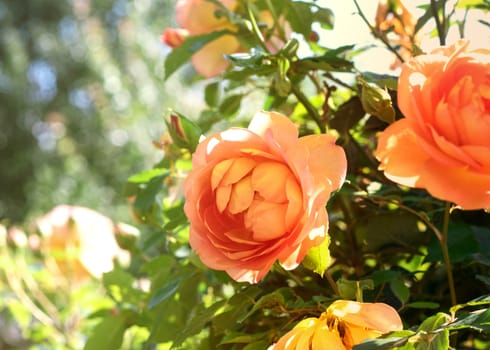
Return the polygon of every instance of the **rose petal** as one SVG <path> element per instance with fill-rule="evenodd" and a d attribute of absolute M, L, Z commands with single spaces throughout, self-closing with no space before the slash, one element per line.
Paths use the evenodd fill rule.
<path fill-rule="evenodd" d="M 282 149 L 286 150 L 296 144 L 298 137 L 298 131 L 295 125 L 287 118 L 279 113 L 269 112 L 257 112 L 254 116 L 248 127 L 249 130 L 260 136 L 269 143 L 273 140 L 272 142 L 278 144 Z M 268 132 L 270 132 L 270 136 L 266 136 Z"/>

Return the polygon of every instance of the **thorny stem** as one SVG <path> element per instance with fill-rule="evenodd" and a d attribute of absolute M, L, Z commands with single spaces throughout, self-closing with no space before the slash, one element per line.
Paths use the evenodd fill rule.
<path fill-rule="evenodd" d="M 399 54 L 397 50 L 392 46 L 384 36 L 384 35 L 378 33 L 378 32 L 370 23 L 362 11 L 357 1 L 358 0 L 353 0 L 354 3 L 358 11 L 358 13 L 369 28 L 373 35 L 377 38 L 382 41 L 389 50 L 394 53 L 397 58 L 403 63 L 404 61 L 403 57 Z"/>
<path fill-rule="evenodd" d="M 444 260 L 446 267 L 448 281 L 452 305 L 456 305 L 457 303 L 456 295 L 455 290 L 454 281 L 451 264 L 448 247 L 448 231 L 450 211 L 451 204 L 447 201 L 444 213 L 444 218 L 441 238 L 440 241 L 442 251 Z"/>

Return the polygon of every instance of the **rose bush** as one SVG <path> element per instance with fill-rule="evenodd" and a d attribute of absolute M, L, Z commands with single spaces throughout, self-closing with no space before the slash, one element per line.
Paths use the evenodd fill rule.
<path fill-rule="evenodd" d="M 92 277 L 99 278 L 106 272 L 113 269 L 113 260 L 117 258 L 124 262 L 128 260 L 128 253 L 121 249 L 116 242 L 115 233 L 118 229 L 111 219 L 97 212 L 87 208 L 75 206 L 59 205 L 43 216 L 36 220 L 36 226 L 42 237 L 42 251 L 53 259 L 55 268 L 65 277 L 74 282 L 82 282 Z"/>
<path fill-rule="evenodd" d="M 386 176 L 394 182 L 411 187 L 424 188 L 435 197 L 455 203 L 464 209 L 490 208 L 490 51 L 485 49 L 469 50 L 469 42 L 461 40 L 452 45 L 437 49 L 429 54 L 415 57 L 403 65 L 398 85 L 398 105 L 405 117 L 392 124 L 380 135 L 376 155 Z"/>
<path fill-rule="evenodd" d="M 299 322 L 291 331 L 287 333 L 275 344 L 268 349 L 271 350 L 290 350 L 317 349 L 348 350 L 352 349 L 354 345 L 358 344 L 367 339 L 376 338 L 387 333 L 403 329 L 402 321 L 395 309 L 388 305 L 383 303 L 363 303 L 346 300 L 337 300 L 330 305 L 324 313 L 318 318 L 308 318 Z"/>
<path fill-rule="evenodd" d="M 328 226 L 328 218 L 325 205 L 332 192 L 340 188 L 346 174 L 346 159 L 343 149 L 335 144 L 335 138 L 328 135 L 311 135 L 299 138 L 297 129 L 293 123 L 283 115 L 272 112 L 259 112 L 253 118 L 248 128 L 234 128 L 205 138 L 198 146 L 193 156 L 193 168 L 184 185 L 184 190 L 186 201 L 184 209 L 190 223 L 190 243 L 206 265 L 212 268 L 225 271 L 236 281 L 257 282 L 267 273 L 277 259 L 285 269 L 293 269 L 301 262 L 310 248 L 320 244 L 326 237 Z"/>

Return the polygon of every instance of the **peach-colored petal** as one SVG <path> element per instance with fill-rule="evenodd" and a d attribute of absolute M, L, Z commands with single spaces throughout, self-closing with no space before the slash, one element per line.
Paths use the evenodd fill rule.
<path fill-rule="evenodd" d="M 215 12 L 219 9 L 216 5 L 209 1 L 201 0 L 178 0 L 176 4 L 176 15 L 177 21 L 181 27 L 186 28 L 192 35 L 196 35 L 206 33 L 217 27 L 221 26 L 227 23 L 227 21 L 225 17 L 220 18 L 216 17 Z M 232 9 L 237 2 L 233 0 L 222 0 L 221 3 L 229 9 Z"/>
<path fill-rule="evenodd" d="M 210 78 L 218 75 L 227 69 L 230 64 L 230 62 L 224 58 L 224 55 L 230 55 L 240 50 L 240 43 L 234 36 L 226 34 L 208 43 L 192 56 L 191 60 L 197 72 L 206 78 Z"/>
<path fill-rule="evenodd" d="M 254 188 L 262 197 L 268 201 L 278 203 L 283 203 L 287 200 L 286 183 L 290 178 L 291 170 L 284 164 L 277 162 L 262 162 L 254 169 L 251 178 Z"/>
<path fill-rule="evenodd" d="M 257 241 L 266 241 L 274 239 L 286 234 L 285 225 L 285 217 L 287 209 L 287 204 L 279 204 L 268 202 L 261 200 L 254 200 L 251 205 L 245 216 L 245 224 L 250 230 L 254 232 L 253 238 Z"/>
<path fill-rule="evenodd" d="M 248 128 L 250 130 L 264 139 L 268 143 L 271 141 L 278 144 L 282 149 L 286 150 L 296 144 L 298 137 L 298 131 L 294 124 L 285 116 L 274 112 L 257 112 L 254 116 Z"/>
<path fill-rule="evenodd" d="M 315 180 L 315 184 L 322 184 L 326 187 L 332 190 L 336 190 L 340 188 L 345 180 L 347 164 L 345 153 L 341 147 L 335 147 L 335 138 L 328 135 L 309 135 L 299 139 L 298 143 L 305 145 L 309 150 L 308 166 Z"/>
<path fill-rule="evenodd" d="M 354 326 L 379 332 L 381 334 L 403 329 L 403 326 L 400 317 L 394 308 L 384 303 L 362 303 L 346 300 L 338 300 L 329 305 L 327 312 L 330 317 L 334 317 L 342 320 L 346 325 L 346 327 Z"/>
<path fill-rule="evenodd" d="M 252 180 L 250 176 L 247 176 L 239 181 L 233 186 L 233 190 L 231 195 L 230 202 L 228 207 L 230 214 L 237 214 L 242 212 L 249 208 L 254 198 L 254 190 L 252 186 Z"/>
<path fill-rule="evenodd" d="M 320 350 L 347 350 L 343 343 L 338 333 L 325 327 L 321 327 L 316 330 L 312 338 L 311 345 L 312 343 L 311 349 Z"/>
<path fill-rule="evenodd" d="M 376 156 L 381 163 L 380 168 L 388 178 L 398 183 L 408 186 L 414 187 L 416 184 L 425 163 L 430 159 L 417 142 L 417 138 L 411 127 L 411 122 L 407 119 L 402 119 L 392 124 L 380 135 L 376 152 Z"/>
<path fill-rule="evenodd" d="M 436 162 L 428 162 L 420 179 L 416 186 L 426 188 L 435 197 L 447 200 L 456 203 L 462 208 L 468 210 L 475 210 L 490 207 L 490 174 L 470 171 L 465 167 L 446 167 Z"/>

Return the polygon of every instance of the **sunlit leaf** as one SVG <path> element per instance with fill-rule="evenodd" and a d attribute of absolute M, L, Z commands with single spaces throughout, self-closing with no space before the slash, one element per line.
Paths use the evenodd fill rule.
<path fill-rule="evenodd" d="M 320 245 L 310 248 L 302 263 L 308 269 L 322 276 L 324 275 L 326 269 L 330 266 L 331 262 L 331 258 L 329 250 L 330 240 L 328 235 Z"/>

